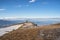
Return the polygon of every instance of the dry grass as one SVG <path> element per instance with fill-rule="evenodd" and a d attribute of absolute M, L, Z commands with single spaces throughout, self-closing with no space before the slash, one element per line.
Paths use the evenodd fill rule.
<path fill-rule="evenodd" d="M 58 25 L 59 24 L 55 24 L 53 25 L 49 25 L 41 27 L 34 28 L 26 29 L 18 29 L 14 31 L 12 31 L 0 37 L 0 40 L 57 40 L 60 36 L 60 24 Z"/>

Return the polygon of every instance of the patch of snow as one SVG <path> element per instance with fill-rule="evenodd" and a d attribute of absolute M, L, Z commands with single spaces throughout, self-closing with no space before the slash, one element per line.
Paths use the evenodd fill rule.
<path fill-rule="evenodd" d="M 10 31 L 18 29 L 20 27 L 21 27 L 22 24 L 18 24 L 20 25 L 15 25 L 4 28 L 0 28 L 0 36 L 5 35 L 3 34 L 7 33 L 7 31 Z"/>

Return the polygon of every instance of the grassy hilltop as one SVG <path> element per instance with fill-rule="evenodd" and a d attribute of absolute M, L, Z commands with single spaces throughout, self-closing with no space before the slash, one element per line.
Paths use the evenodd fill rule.
<path fill-rule="evenodd" d="M 12 32 L 7 33 L 4 35 L 0 37 L 0 40 L 60 40 L 60 24 L 55 24 L 42 26 L 38 26 L 35 24 L 31 22 L 26 22 L 28 23 L 23 23 L 23 25 L 19 28 L 16 30 L 10 31 Z"/>

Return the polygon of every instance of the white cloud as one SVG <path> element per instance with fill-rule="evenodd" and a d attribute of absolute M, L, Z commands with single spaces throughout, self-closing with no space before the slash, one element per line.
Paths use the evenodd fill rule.
<path fill-rule="evenodd" d="M 30 5 L 26 4 L 28 5 L 18 5 L 15 7 L 19 8 L 24 7 L 28 7 Z"/>
<path fill-rule="evenodd" d="M 0 9 L 0 11 L 3 11 L 7 9 L 5 9 Z"/>
<path fill-rule="evenodd" d="M 30 0 L 32 1 L 28 1 L 31 3 L 35 2 L 37 0 Z"/>

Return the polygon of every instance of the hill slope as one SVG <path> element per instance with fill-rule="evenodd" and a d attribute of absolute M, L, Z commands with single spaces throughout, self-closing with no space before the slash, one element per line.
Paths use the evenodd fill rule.
<path fill-rule="evenodd" d="M 53 24 L 55 25 L 50 25 L 38 27 L 34 27 L 30 28 L 31 25 L 28 26 L 28 28 L 25 28 L 22 26 L 23 27 L 16 30 L 14 30 L 0 37 L 0 40 L 60 40 L 60 24 Z M 26 26 L 26 24 L 23 25 Z M 27 22 L 27 24 L 28 24 L 28 23 Z M 34 24 L 33 23 L 33 25 L 34 25 Z M 35 26 L 36 26 L 36 25 L 35 24 Z"/>

